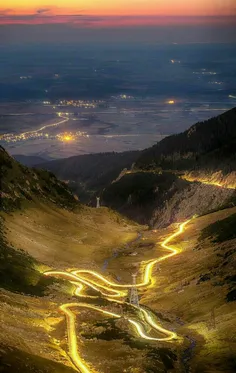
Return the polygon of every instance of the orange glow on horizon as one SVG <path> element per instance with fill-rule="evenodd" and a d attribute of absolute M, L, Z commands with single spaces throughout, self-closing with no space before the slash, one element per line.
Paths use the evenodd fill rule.
<path fill-rule="evenodd" d="M 116 17 L 128 17 L 128 19 L 111 19 L 109 23 L 124 24 L 157 24 L 161 21 L 155 17 L 206 17 L 217 16 L 221 17 L 228 16 L 236 16 L 235 0 L 173 0 L 151 0 L 132 2 L 125 0 L 115 0 L 111 3 L 106 0 L 81 0 L 78 5 L 78 0 L 68 0 L 66 7 L 64 1 L 60 0 L 51 0 L 49 3 L 48 0 L 8 0 L 7 4 L 7 8 L 0 7 L 1 19 L 0 23 L 27 23 L 31 24 L 50 23 L 79 23 L 83 22 L 84 26 L 92 21 L 93 24 L 99 23 L 100 25 L 109 21 L 105 18 Z M 168 23 L 172 23 L 169 18 Z M 161 22 L 167 22 L 165 19 Z M 190 23 L 193 22 L 190 18 Z"/>
<path fill-rule="evenodd" d="M 77 0 L 67 0 L 67 5 L 65 8 L 65 2 L 61 0 L 51 0 L 50 2 L 47 0 L 7 0 L 7 9 L 5 9 L 5 13 L 10 14 L 35 14 L 36 11 L 40 14 L 44 14 L 49 13 L 55 15 L 76 15 L 80 14 L 87 15 L 129 15 L 133 16 L 137 15 L 144 16 L 150 15 L 189 16 L 231 15 L 236 14 L 235 5 L 235 0 L 189 0 L 158 0 L 149 0 L 137 2 L 132 2 L 125 0 L 115 0 L 111 3 L 106 0 L 80 0 L 79 5 Z"/>

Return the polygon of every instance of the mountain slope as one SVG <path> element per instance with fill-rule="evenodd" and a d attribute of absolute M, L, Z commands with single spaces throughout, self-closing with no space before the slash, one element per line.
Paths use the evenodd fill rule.
<path fill-rule="evenodd" d="M 140 222 L 147 223 L 155 227 L 162 227 L 180 219 L 188 218 L 194 214 L 204 214 L 212 210 L 236 205 L 236 107 L 220 116 L 195 125 L 188 130 L 180 134 L 167 137 L 152 147 L 143 151 L 131 170 L 125 173 L 114 183 L 106 187 L 102 194 L 104 204 L 110 206 Z M 151 203 L 147 206 L 145 201 L 149 197 Z"/>
<path fill-rule="evenodd" d="M 213 185 L 207 185 L 200 182 L 191 182 L 181 178 L 173 172 L 144 172 L 140 170 L 134 173 L 129 173 L 125 175 L 116 182 L 107 187 L 102 194 L 102 203 L 143 224 L 148 224 L 152 227 L 164 227 L 176 221 L 183 220 L 190 217 L 195 214 L 199 215 L 208 213 L 212 210 L 228 207 L 236 204 L 236 191 L 232 189 L 223 188 Z"/>
<path fill-rule="evenodd" d="M 236 170 L 236 154 L 235 150 L 236 140 L 236 108 L 222 114 L 217 117 L 195 124 L 188 130 L 179 134 L 167 137 L 152 147 L 143 151 L 136 163 L 136 167 L 140 169 L 144 169 L 160 167 L 164 169 L 182 170 L 205 169 L 212 171 L 222 170 L 225 174 Z"/>

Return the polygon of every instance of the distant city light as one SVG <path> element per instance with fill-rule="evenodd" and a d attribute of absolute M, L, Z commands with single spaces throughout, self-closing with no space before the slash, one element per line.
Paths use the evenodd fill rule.
<path fill-rule="evenodd" d="M 67 143 L 74 141 L 78 140 L 78 139 L 83 137 L 86 138 L 90 136 L 85 132 L 78 131 L 76 132 L 68 132 L 60 133 L 55 136 L 56 139 L 62 142 L 69 142 Z"/>
<path fill-rule="evenodd" d="M 170 100 L 166 102 L 169 104 L 175 104 L 175 101 L 174 100 Z"/>
<path fill-rule="evenodd" d="M 65 135 L 67 136 L 63 136 L 65 137 L 63 138 L 65 141 L 69 141 L 73 140 L 73 137 L 69 135 Z"/>
<path fill-rule="evenodd" d="M 176 60 L 172 59 L 169 61 L 173 64 L 177 63 L 179 64 L 182 62 L 180 60 Z"/>
<path fill-rule="evenodd" d="M 60 133 L 62 134 L 58 134 L 56 137 L 61 141 L 66 142 L 70 142 L 76 139 L 75 138 L 75 137 L 73 133 Z"/>

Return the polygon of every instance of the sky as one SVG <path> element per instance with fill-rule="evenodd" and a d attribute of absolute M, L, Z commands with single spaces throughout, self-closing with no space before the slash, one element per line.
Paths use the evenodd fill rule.
<path fill-rule="evenodd" d="M 132 40 L 138 41 L 143 29 L 145 35 L 144 39 L 159 42 L 164 35 L 158 36 L 158 30 L 168 27 L 177 29 L 178 40 L 197 42 L 203 42 L 202 36 L 198 39 L 198 32 L 202 35 L 200 27 L 207 27 L 211 34 L 217 33 L 213 41 L 227 41 L 227 38 L 234 41 L 233 30 L 236 25 L 236 0 L 109 0 L 66 0 L 11 0 L 7 0 L 7 6 L 0 6 L 0 41 L 8 42 L 47 41 L 90 41 L 99 39 L 104 40 L 109 39 L 106 34 L 108 29 L 112 30 L 115 39 L 125 40 L 124 30 L 131 30 Z M 178 30 L 182 27 L 190 30 L 191 37 L 183 37 L 183 33 Z M 156 37 L 153 36 L 153 28 L 156 28 Z M 170 42 L 171 38 L 167 36 L 166 41 Z M 223 29 L 223 34 L 217 31 Z M 212 41 L 212 36 L 206 40 Z"/>

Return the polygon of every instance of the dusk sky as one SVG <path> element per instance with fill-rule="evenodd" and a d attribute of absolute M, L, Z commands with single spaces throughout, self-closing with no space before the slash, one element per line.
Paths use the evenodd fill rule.
<path fill-rule="evenodd" d="M 234 28 L 236 24 L 236 7 L 235 0 L 115 0 L 111 1 L 103 0 L 68 0 L 67 2 L 60 0 L 7 0 L 7 7 L 0 7 L 0 39 L 6 43 L 26 41 L 32 42 L 49 41 L 55 42 L 64 41 L 109 41 L 109 37 L 115 41 L 124 41 L 177 42 L 218 42 L 235 41 Z M 107 34 L 107 29 L 111 29 L 111 34 Z M 183 31 L 189 30 L 187 33 Z"/>

